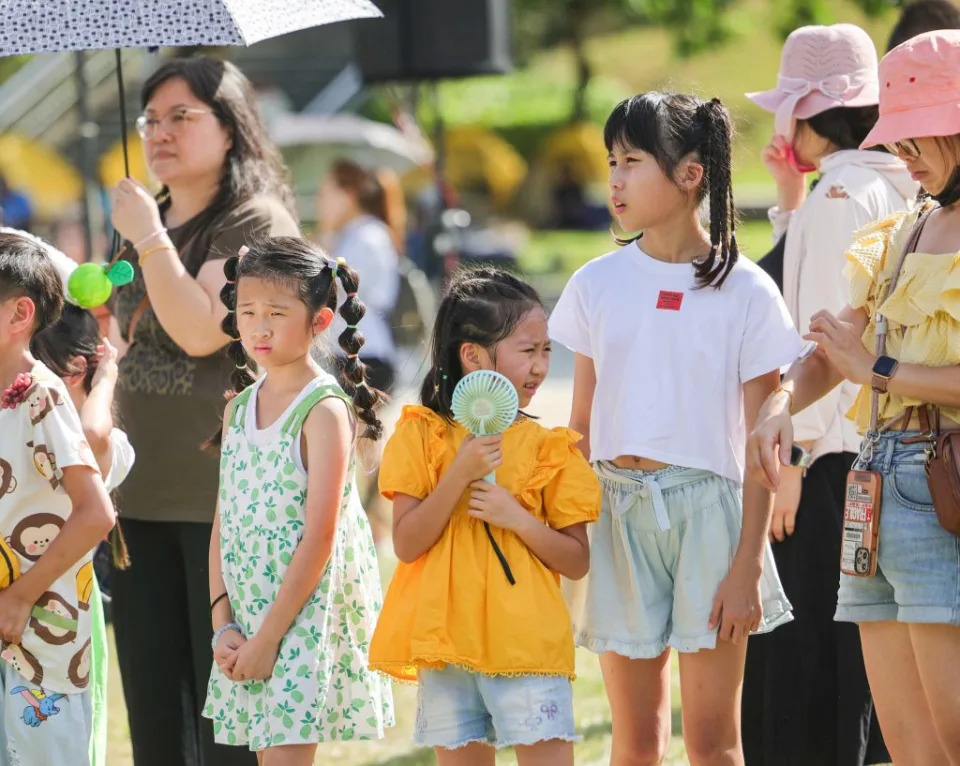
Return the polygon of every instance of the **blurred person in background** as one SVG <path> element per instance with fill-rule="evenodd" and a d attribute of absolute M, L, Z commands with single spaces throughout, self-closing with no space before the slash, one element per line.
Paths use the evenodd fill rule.
<path fill-rule="evenodd" d="M 841 528 L 847 475 L 861 443 L 854 424 L 846 418 L 856 396 L 856 387 L 848 382 L 794 418 L 795 437 L 813 459 L 808 468 L 784 466 L 771 520 L 773 551 L 784 588 L 794 608 L 795 621 L 770 634 L 749 639 L 743 699 L 744 750 L 747 766 L 852 766 L 889 761 L 876 722 L 856 625 L 834 622 L 840 573 Z M 806 26 L 793 31 L 784 45 L 777 88 L 747 96 L 775 116 L 775 134 L 762 159 L 776 182 L 778 205 L 769 211 L 777 247 L 760 265 L 767 268 L 778 252 L 782 260 L 780 287 L 797 329 L 804 333 L 817 310 L 840 311 L 850 298 L 844 274 L 845 254 L 860 229 L 875 220 L 908 208 L 919 190 L 902 161 L 884 151 L 863 151 L 858 148 L 878 119 L 877 51 L 866 32 L 852 24 Z M 807 172 L 821 174 L 812 191 L 807 194 Z"/>
<path fill-rule="evenodd" d="M 358 328 L 365 338 L 362 361 L 367 367 L 368 380 L 373 387 L 388 393 L 396 378 L 396 347 L 389 319 L 397 300 L 400 288 L 400 256 L 398 243 L 403 241 L 405 212 L 400 184 L 384 186 L 377 174 L 348 159 L 336 160 L 323 180 L 318 194 L 317 203 L 321 242 L 331 257 L 344 259 L 360 276 L 359 297 L 368 309 Z M 333 329 L 333 338 L 341 332 L 345 325 L 338 316 Z"/>
<path fill-rule="evenodd" d="M 25 194 L 10 187 L 5 177 L 0 173 L 0 217 L 0 224 L 15 229 L 30 231 L 33 221 L 33 208 L 29 199 Z"/>
<path fill-rule="evenodd" d="M 136 280 L 114 292 L 111 341 L 130 344 L 119 365 L 117 396 L 121 420 L 140 457 L 123 487 L 123 529 L 134 566 L 113 572 L 113 612 L 119 661 L 136 766 L 213 766 L 257 763 L 255 753 L 214 744 L 212 723 L 200 717 L 210 676 L 212 627 L 209 600 L 208 557 L 218 486 L 217 459 L 200 451 L 202 443 L 219 428 L 233 364 L 222 350 L 231 340 L 220 328 L 227 310 L 220 298 L 225 260 L 254 238 L 300 234 L 280 153 L 268 141 L 250 81 L 232 64 L 200 57 L 168 61 L 149 77 L 142 89 L 143 114 L 137 121 L 149 170 L 164 186 L 156 199 L 140 184 L 127 178 L 111 192 L 112 222 L 125 241 L 122 257 L 135 264 Z"/>
<path fill-rule="evenodd" d="M 927 32 L 945 29 L 960 29 L 960 7 L 952 0 L 916 0 L 906 4 L 901 12 L 900 18 L 891 32 L 887 45 L 887 53 L 902 43 L 916 36 Z"/>

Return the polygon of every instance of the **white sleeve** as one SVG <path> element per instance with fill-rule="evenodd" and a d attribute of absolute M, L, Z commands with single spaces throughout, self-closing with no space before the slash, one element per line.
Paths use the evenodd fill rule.
<path fill-rule="evenodd" d="M 387 232 L 371 225 L 350 233 L 336 249 L 336 257 L 342 257 L 359 275 L 359 296 L 369 309 L 382 316 L 389 314 L 395 305 L 399 290 L 399 258 Z"/>
<path fill-rule="evenodd" d="M 109 472 L 104 478 L 104 483 L 108 492 L 111 492 L 119 487 L 129 474 L 135 461 L 135 452 L 124 431 L 114 428 L 110 436 L 110 449 L 111 455 Z"/>
<path fill-rule="evenodd" d="M 768 209 L 768 218 L 772 225 L 772 234 L 773 242 L 775 245 L 786 232 L 788 228 L 794 212 L 793 210 L 783 211 L 778 206 L 774 206 Z"/>
<path fill-rule="evenodd" d="M 591 358 L 595 357 L 591 347 L 588 316 L 580 290 L 580 281 L 575 273 L 565 287 L 549 319 L 549 331 L 550 337 L 575 352 Z"/>
<path fill-rule="evenodd" d="M 845 253 L 851 244 L 856 233 L 878 216 L 870 213 L 861 202 L 854 198 L 828 197 L 818 195 L 808 198 L 813 209 L 805 213 L 803 221 L 808 223 L 801 232 L 794 232 L 802 237 L 802 283 L 799 290 L 798 329 L 801 334 L 806 334 L 813 314 L 825 309 L 836 315 L 849 303 L 849 285 L 843 274 L 846 262 Z M 815 441 L 825 436 L 838 415 L 843 418 L 841 398 L 843 387 L 837 386 L 831 392 L 793 417 L 794 437 L 799 441 Z"/>
<path fill-rule="evenodd" d="M 766 274 L 762 274 L 764 286 L 757 290 L 748 303 L 746 320 L 741 345 L 739 362 L 740 380 L 744 383 L 765 374 L 785 368 L 797 358 L 803 346 L 786 306 L 776 287 Z"/>

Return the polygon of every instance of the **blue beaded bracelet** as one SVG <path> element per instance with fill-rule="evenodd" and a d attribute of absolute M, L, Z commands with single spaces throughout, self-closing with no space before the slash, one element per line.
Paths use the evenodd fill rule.
<path fill-rule="evenodd" d="M 215 650 L 219 638 L 227 631 L 234 630 L 243 635 L 242 627 L 237 622 L 229 622 L 219 628 L 214 632 L 211 644 L 212 650 Z"/>

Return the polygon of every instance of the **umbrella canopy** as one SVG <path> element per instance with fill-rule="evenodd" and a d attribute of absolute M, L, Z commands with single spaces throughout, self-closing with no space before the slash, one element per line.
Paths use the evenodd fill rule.
<path fill-rule="evenodd" d="M 51 219 L 63 214 L 65 210 L 78 203 L 82 193 L 82 181 L 79 173 L 66 159 L 55 150 L 46 145 L 15 134 L 1 134 L 0 139 L 0 171 L 11 188 L 26 195 L 40 218 Z"/>
<path fill-rule="evenodd" d="M 388 167 L 399 171 L 406 170 L 412 165 L 421 165 L 433 162 L 432 148 L 420 138 L 407 135 L 391 125 L 348 114 L 329 116 L 293 114 L 285 114 L 274 119 L 270 126 L 271 137 L 276 145 L 285 151 L 300 150 L 297 156 L 326 157 L 330 160 L 342 156 L 353 159 L 361 164 L 374 167 Z"/>
<path fill-rule="evenodd" d="M 144 0 L 121 2 L 114 0 L 0 0 L 0 15 L 5 21 L 0 27 L 0 56 L 34 53 L 132 47 L 250 45 L 264 39 L 315 26 L 352 19 L 383 16 L 370 0 L 176 0 Z"/>

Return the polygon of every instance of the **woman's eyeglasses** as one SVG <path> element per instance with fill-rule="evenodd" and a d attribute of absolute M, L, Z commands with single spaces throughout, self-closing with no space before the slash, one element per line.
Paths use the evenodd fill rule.
<path fill-rule="evenodd" d="M 920 155 L 920 150 L 916 143 L 913 139 L 906 139 L 897 142 L 884 144 L 884 146 L 892 155 L 905 157 L 909 159 L 917 159 Z"/>
<path fill-rule="evenodd" d="M 182 134 L 187 123 L 191 121 L 191 115 L 213 114 L 213 110 L 201 108 L 179 107 L 170 111 L 162 118 L 145 115 L 138 117 L 136 121 L 136 129 L 141 138 L 145 140 L 153 138 L 161 127 L 168 133 L 172 135 L 178 135 Z"/>

